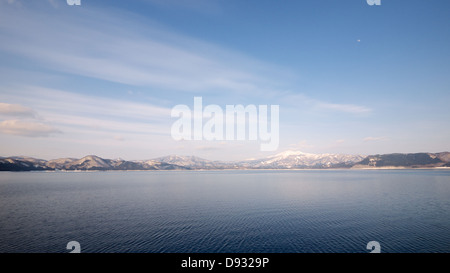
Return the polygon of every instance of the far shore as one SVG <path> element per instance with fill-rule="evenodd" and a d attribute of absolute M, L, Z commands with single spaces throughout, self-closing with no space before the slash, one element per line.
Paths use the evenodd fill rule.
<path fill-rule="evenodd" d="M 236 169 L 185 169 L 163 170 L 43 170 L 21 171 L 0 171 L 0 173 L 4 172 L 21 173 L 33 172 L 34 173 L 38 172 L 45 173 L 78 173 L 101 172 L 194 172 L 198 171 L 202 172 L 207 171 L 326 171 L 349 170 L 353 171 L 356 170 L 450 170 L 450 167 L 417 167 L 419 168 L 386 166 L 387 167 L 368 167 L 336 168 L 318 169 L 310 168 L 297 168 L 275 169 L 248 169 L 244 168 Z"/>

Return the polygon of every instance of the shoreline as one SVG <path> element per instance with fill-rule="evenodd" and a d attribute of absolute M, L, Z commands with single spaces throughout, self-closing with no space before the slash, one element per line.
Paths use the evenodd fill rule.
<path fill-rule="evenodd" d="M 106 172 L 195 172 L 218 171 L 336 171 L 341 170 L 343 171 L 348 170 L 352 171 L 363 170 L 450 170 L 450 167 L 420 167 L 416 168 L 402 167 L 360 167 L 355 168 L 330 168 L 324 169 L 316 168 L 318 169 L 310 168 L 272 169 L 244 169 L 246 168 L 238 169 L 190 169 L 184 170 L 180 169 L 172 170 L 41 170 L 19 171 L 0 171 L 0 173 L 60 173 L 83 173 Z"/>

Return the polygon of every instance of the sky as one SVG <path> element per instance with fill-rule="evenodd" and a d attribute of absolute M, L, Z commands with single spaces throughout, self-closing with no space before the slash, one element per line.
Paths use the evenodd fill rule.
<path fill-rule="evenodd" d="M 192 155 L 214 160 L 237 160 L 264 157 L 289 150 L 311 153 L 370 154 L 450 151 L 450 2 L 446 0 L 382 0 L 380 5 L 368 5 L 366 0 L 306 0 L 298 1 L 250 0 L 145 0 L 123 1 L 81 0 L 81 6 L 68 6 L 65 0 L 0 0 L 0 156 L 29 156 L 45 159 L 68 157 L 78 158 L 93 154 L 106 158 L 122 158 L 128 160 L 143 160 L 169 155 Z M 194 97 L 202 97 L 203 105 L 217 105 L 223 109 L 228 105 L 279 105 L 279 145 L 275 151 L 260 151 L 261 140 L 175 140 L 171 135 L 171 127 L 177 119 L 170 115 L 175 105 L 186 105 L 193 109 Z"/>

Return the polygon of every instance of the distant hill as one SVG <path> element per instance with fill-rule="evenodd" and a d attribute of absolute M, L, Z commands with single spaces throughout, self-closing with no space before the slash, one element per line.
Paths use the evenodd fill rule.
<path fill-rule="evenodd" d="M 20 158 L 22 159 L 4 158 L 0 159 L 0 171 L 24 171 L 55 170 L 60 170 L 73 171 L 77 170 L 84 171 L 91 171 L 98 170 L 102 171 L 113 170 L 174 170 L 181 169 L 179 170 L 188 169 L 185 167 L 162 162 L 149 160 L 150 161 L 127 161 L 120 159 L 114 160 L 108 159 L 104 159 L 94 155 L 90 155 L 80 159 L 68 158 L 57 159 L 48 161 L 42 160 L 38 160 L 31 158 Z"/>
<path fill-rule="evenodd" d="M 38 171 L 53 170 L 53 169 L 48 167 L 41 161 L 36 161 L 35 159 L 29 158 L 24 159 L 12 158 L 3 158 L 1 159 L 0 160 L 0 171 Z"/>
<path fill-rule="evenodd" d="M 288 151 L 261 159 L 228 162 L 222 161 L 213 161 L 193 156 L 182 156 L 172 155 L 149 160 L 132 161 L 128 161 L 120 159 L 106 159 L 93 155 L 89 155 L 80 159 L 72 158 L 65 158 L 50 160 L 37 159 L 29 157 L 14 157 L 0 158 L 0 171 L 53 171 L 57 170 L 68 171 L 97 171 L 120 170 L 209 170 L 232 169 L 322 169 L 345 168 L 425 168 L 450 167 L 450 152 L 434 153 L 414 153 L 404 154 L 400 153 L 364 156 L 360 155 L 326 154 L 311 154 L 298 151 Z"/>
<path fill-rule="evenodd" d="M 378 155 L 374 155 L 368 156 L 363 160 L 354 165 L 355 168 L 362 167 L 394 167 L 421 168 L 444 167 L 450 167 L 450 152 L 444 152 L 442 153 L 415 153 L 403 154 L 399 153 Z"/>

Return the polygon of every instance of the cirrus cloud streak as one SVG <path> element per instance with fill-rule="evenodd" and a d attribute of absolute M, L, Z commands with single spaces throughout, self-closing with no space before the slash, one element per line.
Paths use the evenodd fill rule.
<path fill-rule="evenodd" d="M 47 137 L 51 134 L 56 133 L 60 133 L 62 132 L 53 127 L 49 125 L 42 123 L 33 121 L 13 120 L 6 120 L 1 122 L 0 123 L 0 133 L 14 135 L 30 137 Z"/>

